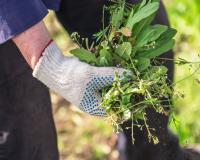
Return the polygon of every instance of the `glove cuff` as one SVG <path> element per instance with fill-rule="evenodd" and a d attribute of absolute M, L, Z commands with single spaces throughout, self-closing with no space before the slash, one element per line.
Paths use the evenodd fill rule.
<path fill-rule="evenodd" d="M 65 58 L 65 62 L 68 61 L 68 58 L 64 57 L 64 56 L 61 51 L 58 47 L 55 42 L 51 42 L 47 48 L 46 48 L 42 54 L 43 55 L 39 60 L 34 69 L 32 75 L 36 78 L 42 82 L 48 87 L 52 89 L 57 91 L 58 90 L 61 88 L 63 88 L 62 83 L 63 78 L 61 77 L 63 74 L 63 70 L 62 68 L 66 66 L 62 66 L 62 63 Z M 70 57 L 69 59 L 71 59 Z"/>
<path fill-rule="evenodd" d="M 55 42 L 53 42 L 44 50 L 43 55 L 39 60 L 35 67 L 33 71 L 33 77 L 37 78 L 40 81 L 48 87 L 62 96 L 67 100 L 74 104 L 78 106 L 79 105 L 82 94 L 84 91 L 86 83 L 88 82 L 91 76 L 91 67 L 88 65 L 79 61 L 78 58 L 74 57 L 68 57 L 63 55 L 61 51 L 58 47 Z M 79 80 L 81 79 L 82 81 Z"/>
<path fill-rule="evenodd" d="M 53 64 L 58 65 L 58 59 L 59 59 L 63 56 L 61 51 L 60 50 L 57 46 L 55 42 L 51 41 L 50 41 L 49 45 L 46 47 L 42 53 L 42 57 L 40 58 L 33 71 L 33 76 L 37 78 L 39 78 L 40 74 L 40 71 L 44 69 L 46 69 L 47 72 L 50 69 Z M 50 65 L 51 63 L 51 66 Z"/>

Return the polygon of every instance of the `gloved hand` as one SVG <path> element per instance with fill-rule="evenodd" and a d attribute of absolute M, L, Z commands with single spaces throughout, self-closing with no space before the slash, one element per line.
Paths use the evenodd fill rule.
<path fill-rule="evenodd" d="M 48 87 L 56 92 L 62 96 L 67 100 L 73 104 L 77 106 L 83 111 L 96 116 L 105 116 L 105 111 L 99 107 L 102 98 L 99 92 L 99 90 L 109 85 L 112 85 L 114 79 L 114 75 L 116 71 L 121 74 L 126 70 L 122 69 L 109 67 L 94 67 L 80 61 L 75 57 L 70 57 L 64 56 L 60 50 L 53 41 L 44 51 L 42 56 L 36 66 L 33 72 L 33 76 L 42 82 Z"/>

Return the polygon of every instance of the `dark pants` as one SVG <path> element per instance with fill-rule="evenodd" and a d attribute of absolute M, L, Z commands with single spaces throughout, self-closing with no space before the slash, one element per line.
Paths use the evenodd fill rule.
<path fill-rule="evenodd" d="M 34 78 L 32 76 L 32 72 L 27 64 L 14 44 L 10 41 L 0 46 L 0 160 L 58 160 L 58 156 L 57 141 L 56 135 L 55 128 L 52 116 L 52 112 L 49 94 L 48 89 L 42 84 Z"/>
<path fill-rule="evenodd" d="M 178 140 L 168 129 L 168 119 L 169 117 L 159 114 L 152 110 L 149 110 L 147 114 L 149 121 L 148 120 L 150 127 L 156 128 L 156 134 L 161 142 L 157 145 L 149 144 L 146 131 L 141 131 L 137 128 L 134 129 L 134 132 L 136 140 L 134 146 L 132 143 L 131 134 L 131 130 L 127 130 L 125 126 L 130 126 L 130 122 L 123 124 L 124 132 L 119 135 L 118 146 L 120 153 L 120 159 L 123 160 L 183 160 L 183 154 L 181 149 L 179 146 Z M 105 4 L 109 5 L 106 0 L 63 0 L 61 4 L 61 8 L 56 14 L 59 20 L 65 28 L 70 33 L 74 32 L 78 32 L 82 37 L 88 37 L 92 40 L 92 35 L 99 30 L 102 26 L 102 15 L 103 5 Z M 160 9 L 156 17 L 155 22 L 161 24 L 169 25 L 168 18 L 162 3 Z M 164 63 L 169 68 L 168 76 L 169 80 L 173 82 L 173 77 L 174 69 L 173 62 L 168 61 Z M 173 57 L 173 52 L 171 51 L 161 56 L 172 59 Z M 130 3 L 134 3 L 139 2 L 139 0 L 129 0 Z M 110 18 L 106 17 L 104 18 L 108 20 Z"/>

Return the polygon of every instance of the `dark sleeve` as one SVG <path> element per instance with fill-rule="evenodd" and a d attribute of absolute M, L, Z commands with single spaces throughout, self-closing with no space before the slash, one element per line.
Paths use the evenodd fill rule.
<path fill-rule="evenodd" d="M 24 31 L 30 27 L 34 25 L 40 21 L 47 15 L 48 11 L 46 6 L 43 2 L 42 0 L 0 0 L 0 44 L 12 38 L 18 34 Z"/>
<path fill-rule="evenodd" d="M 52 9 L 53 10 L 58 11 L 60 7 L 61 0 L 42 0 L 47 7 L 48 9 Z"/>

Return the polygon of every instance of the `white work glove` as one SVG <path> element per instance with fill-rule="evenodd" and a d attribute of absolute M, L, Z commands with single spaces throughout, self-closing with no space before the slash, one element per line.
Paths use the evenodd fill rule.
<path fill-rule="evenodd" d="M 63 55 L 61 51 L 55 43 L 56 42 L 52 42 L 45 50 L 42 56 L 36 66 L 33 72 L 33 76 L 42 82 L 48 87 L 62 96 L 67 100 L 73 104 L 77 106 L 83 111 L 96 116 L 105 116 L 105 111 L 99 107 L 102 99 L 99 90 L 109 85 L 112 85 L 114 79 L 114 75 L 116 71 L 121 74 L 126 70 L 117 68 L 105 67 L 94 67 L 80 61 L 75 57 L 68 57 Z"/>

